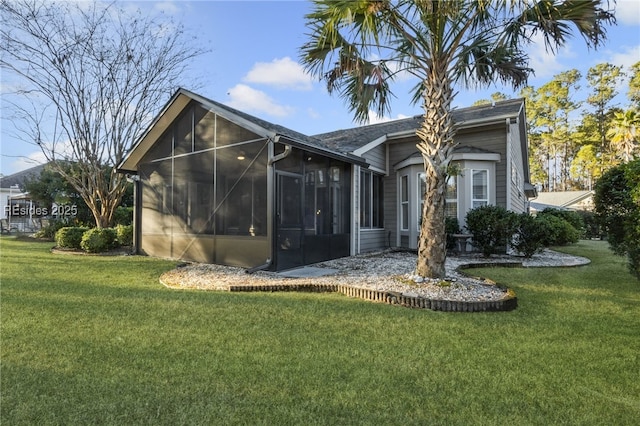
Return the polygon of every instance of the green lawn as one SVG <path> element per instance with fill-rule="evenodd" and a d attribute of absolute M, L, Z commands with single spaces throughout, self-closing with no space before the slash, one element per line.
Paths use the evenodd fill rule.
<path fill-rule="evenodd" d="M 516 311 L 495 313 L 448 313 L 410 309 L 347 298 L 339 294 L 253 293 L 224 293 L 168 290 L 158 283 L 159 274 L 174 267 L 172 262 L 141 257 L 96 257 L 49 254 L 50 243 L 20 242 L 3 236 L 1 243 L 1 423 L 5 425 L 36 424 L 263 424 L 272 425 L 309 424 L 374 425 L 443 424 L 523 424 L 636 425 L 640 416 L 640 284 L 627 273 L 624 260 L 611 255 L 603 242 L 583 242 L 565 250 L 592 258 L 591 266 L 565 269 L 484 269 L 473 272 L 513 287 L 520 303 Z"/>

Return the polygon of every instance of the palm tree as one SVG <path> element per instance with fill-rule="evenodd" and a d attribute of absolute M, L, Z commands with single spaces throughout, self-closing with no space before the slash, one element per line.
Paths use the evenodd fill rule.
<path fill-rule="evenodd" d="M 612 126 L 607 133 L 607 136 L 611 138 L 611 141 L 624 162 L 630 162 L 634 157 L 634 153 L 637 149 L 638 143 L 638 136 L 637 132 L 640 125 L 640 115 L 635 109 L 630 109 L 623 112 L 615 112 L 612 122 Z"/>
<path fill-rule="evenodd" d="M 614 22 L 613 12 L 601 7 L 602 0 L 543 0 L 535 2 L 526 0 L 384 0 L 378 1 L 314 0 L 314 9 L 306 16 L 310 39 L 301 47 L 301 60 L 307 71 L 320 80 L 324 80 L 330 93 L 336 92 L 347 101 L 357 121 L 366 122 L 371 108 L 383 116 L 390 111 L 391 92 L 389 83 L 400 73 L 408 73 L 418 78 L 413 97 L 414 103 L 421 102 L 424 109 L 423 122 L 417 133 L 419 150 L 422 154 L 428 183 L 424 198 L 416 273 L 423 276 L 443 278 L 446 246 L 444 197 L 447 177 L 454 147 L 453 138 L 456 130 L 451 116 L 451 106 L 455 95 L 454 84 L 458 83 L 466 87 L 487 86 L 497 80 L 513 84 L 514 88 L 524 86 L 531 71 L 524 47 L 536 35 L 541 35 L 548 50 L 555 51 L 564 44 L 574 27 L 590 47 L 597 47 L 605 37 L 604 23 Z"/>

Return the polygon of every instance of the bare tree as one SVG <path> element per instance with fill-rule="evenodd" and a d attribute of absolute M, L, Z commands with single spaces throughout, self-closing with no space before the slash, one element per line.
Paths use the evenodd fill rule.
<path fill-rule="evenodd" d="M 153 116 L 177 87 L 192 59 L 203 52 L 193 41 L 187 38 L 183 28 L 165 20 L 125 11 L 117 3 L 106 4 L 99 2 L 56 3 L 40 0 L 3 1 L 0 2 L 2 49 L 0 65 L 15 81 L 17 89 L 7 96 L 7 102 L 12 108 L 16 133 L 25 141 L 37 144 L 56 170 L 70 182 L 90 208 L 98 227 L 110 226 L 114 212 L 125 192 L 126 178 L 115 171 L 115 167 L 145 129 Z"/>

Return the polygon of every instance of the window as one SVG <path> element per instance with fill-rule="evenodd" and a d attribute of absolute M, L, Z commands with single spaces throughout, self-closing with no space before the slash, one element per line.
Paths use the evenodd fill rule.
<path fill-rule="evenodd" d="M 446 217 L 457 218 L 458 210 L 457 180 L 457 176 L 448 176 L 446 184 L 445 207 L 445 213 Z"/>
<path fill-rule="evenodd" d="M 374 174 L 368 171 L 361 171 L 360 210 L 360 228 L 383 228 L 383 187 L 382 176 Z"/>
<path fill-rule="evenodd" d="M 423 172 L 418 173 L 418 197 L 419 203 L 418 201 L 417 224 L 417 229 L 420 229 L 422 218 L 424 203 L 424 195 L 426 191 L 426 174 Z"/>
<path fill-rule="evenodd" d="M 445 213 L 447 217 L 452 217 L 457 218 L 457 210 L 458 206 L 457 193 L 457 176 L 449 176 L 447 179 L 445 201 Z M 427 184 L 426 183 L 426 174 L 422 172 L 418 174 L 419 189 L 418 198 L 420 201 L 418 204 L 418 230 L 420 227 L 424 202 L 424 195 L 426 191 Z"/>
<path fill-rule="evenodd" d="M 476 208 L 481 206 L 485 206 L 489 204 L 488 183 L 488 170 L 472 170 L 472 208 Z"/>
<path fill-rule="evenodd" d="M 401 230 L 405 230 L 405 231 L 409 229 L 409 188 L 408 175 L 401 176 L 401 189 L 400 187 L 401 195 Z"/>

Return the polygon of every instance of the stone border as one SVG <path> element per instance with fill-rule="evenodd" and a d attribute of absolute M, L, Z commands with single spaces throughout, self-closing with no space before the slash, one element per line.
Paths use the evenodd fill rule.
<path fill-rule="evenodd" d="M 337 292 L 350 297 L 411 308 L 428 309 L 436 311 L 453 312 L 483 312 L 510 311 L 517 308 L 517 298 L 512 290 L 507 290 L 507 297 L 497 301 L 458 301 L 429 299 L 418 296 L 411 296 L 396 292 L 379 290 L 373 290 L 338 284 L 297 284 L 273 284 L 246 286 L 233 285 L 228 287 L 230 292 L 269 292 L 290 291 L 313 292 Z M 492 281 L 484 280 L 490 284 Z"/>

